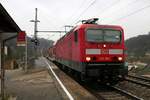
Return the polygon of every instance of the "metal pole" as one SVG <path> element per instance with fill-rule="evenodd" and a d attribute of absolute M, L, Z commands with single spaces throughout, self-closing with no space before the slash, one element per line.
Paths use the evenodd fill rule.
<path fill-rule="evenodd" d="M 66 26 L 65 27 L 65 33 L 67 33 Z"/>
<path fill-rule="evenodd" d="M 2 33 L 0 33 L 0 62 L 1 74 L 0 73 L 1 77 L 1 99 L 4 100 L 4 96 L 3 85 L 3 79 L 2 72 L 3 74 L 2 69 Z"/>
<path fill-rule="evenodd" d="M 37 11 L 38 11 L 36 7 L 35 9 L 35 20 L 31 20 L 30 22 L 34 22 L 34 40 L 37 41 L 38 40 L 37 37 L 37 31 L 38 33 L 37 28 L 37 23 L 40 22 L 37 18 Z M 37 47 L 36 43 L 34 47 L 35 49 L 35 56 L 37 59 Z"/>
<path fill-rule="evenodd" d="M 69 29 L 74 27 L 75 26 L 68 25 L 63 26 L 65 27 L 65 33 L 67 33 L 67 26 Z"/>
<path fill-rule="evenodd" d="M 35 22 L 34 26 L 35 24 L 34 29 L 34 37 L 36 41 L 37 39 L 37 8 L 35 8 Z M 37 53 L 38 55 L 37 50 L 37 45 L 35 45 L 35 56 L 37 59 Z"/>
<path fill-rule="evenodd" d="M 5 75 L 4 62 L 4 41 L 3 40 L 2 45 L 1 56 L 2 54 L 1 61 L 1 88 L 2 92 L 1 90 L 2 98 L 2 100 L 4 100 L 5 94 L 4 88 L 5 86 L 5 81 L 4 83 L 5 79 L 4 80 Z"/>
<path fill-rule="evenodd" d="M 34 36 L 36 40 L 37 38 L 37 21 L 38 23 L 37 16 L 37 8 L 35 8 L 35 23 L 34 32 Z"/>
<path fill-rule="evenodd" d="M 60 35 L 60 39 L 61 37 L 61 31 L 59 35 Z"/>
<path fill-rule="evenodd" d="M 4 77 L 5 73 L 4 64 L 4 40 L 3 42 L 2 37 L 1 35 L 0 38 L 0 51 L 1 55 L 0 56 L 1 70 L 1 94 L 2 100 L 4 100 L 5 95 L 4 92 L 5 92 L 4 89 Z M 0 34 L 2 35 L 2 33 Z"/>
<path fill-rule="evenodd" d="M 4 100 L 5 96 L 5 73 L 4 60 L 5 62 L 4 50 L 5 42 L 14 38 L 16 38 L 17 34 L 16 36 L 13 36 L 4 40 L 2 38 L 2 33 L 0 33 L 0 61 L 1 75 L 1 92 L 2 100 Z"/>
<path fill-rule="evenodd" d="M 27 51 L 28 53 L 27 48 L 28 44 L 27 43 L 27 33 L 26 36 L 26 40 L 25 53 L 26 60 L 25 63 L 25 72 L 27 72 L 27 66 L 28 68 L 27 63 L 28 58 L 26 57 L 28 57 L 27 53 L 28 55 Z"/>

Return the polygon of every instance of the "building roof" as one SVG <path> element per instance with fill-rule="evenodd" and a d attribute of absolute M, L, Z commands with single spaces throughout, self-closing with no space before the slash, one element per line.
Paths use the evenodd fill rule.
<path fill-rule="evenodd" d="M 6 10 L 2 5 L 0 2 L 0 33 L 3 32 L 3 33 L 7 32 L 11 32 L 12 33 L 21 31 L 21 29 L 19 27 L 11 17 Z"/>

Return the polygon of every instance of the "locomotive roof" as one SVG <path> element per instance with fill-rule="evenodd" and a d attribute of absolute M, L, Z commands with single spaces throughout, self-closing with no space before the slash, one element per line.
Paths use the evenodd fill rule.
<path fill-rule="evenodd" d="M 76 26 L 73 28 L 71 30 L 58 40 L 56 42 L 54 45 L 56 45 L 58 41 L 60 41 L 70 33 L 74 31 L 82 28 L 86 29 L 87 28 L 108 28 L 121 29 L 122 31 L 122 27 L 118 25 L 106 25 L 92 24 L 83 24 Z"/>
<path fill-rule="evenodd" d="M 113 28 L 122 29 L 122 27 L 118 25 L 106 25 L 92 24 L 80 24 L 82 25 L 78 25 L 75 29 L 75 30 L 81 28 L 91 28 L 89 27 L 94 28 Z"/>

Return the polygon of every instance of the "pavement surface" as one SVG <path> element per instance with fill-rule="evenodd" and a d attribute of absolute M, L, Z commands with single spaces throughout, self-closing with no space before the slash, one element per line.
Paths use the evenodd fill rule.
<path fill-rule="evenodd" d="M 56 65 L 49 61 L 46 63 L 45 58 L 41 57 L 39 59 L 35 61 L 35 65 L 32 70 L 30 68 L 26 74 L 22 69 L 12 70 L 7 70 L 5 79 L 6 79 L 5 83 L 6 83 L 5 87 L 6 89 L 6 93 L 10 95 L 13 98 L 8 100 L 69 100 L 69 96 L 64 90 L 58 81 L 54 76 L 50 70 L 47 70 L 51 67 L 55 73 L 74 100 L 96 100 L 98 99 L 94 96 L 87 90 L 77 82 L 71 77 L 58 68 Z M 48 66 L 48 62 L 49 64 L 50 66 Z"/>
<path fill-rule="evenodd" d="M 6 83 L 5 87 L 6 89 L 6 93 L 11 94 L 11 96 L 14 98 L 11 100 L 63 100 L 63 99 L 59 91 L 58 90 L 56 85 L 52 77 L 48 72 L 47 68 L 45 67 L 47 66 L 44 61 L 40 58 L 34 62 L 36 62 L 36 64 L 34 68 L 35 69 L 31 69 L 26 73 L 20 69 L 14 70 L 7 70 L 6 73 L 6 79 L 5 83 Z"/>
<path fill-rule="evenodd" d="M 77 82 L 73 77 L 73 76 L 68 75 L 70 74 L 65 73 L 61 70 L 54 64 L 51 62 L 49 62 L 50 65 L 53 70 L 57 75 L 63 84 L 67 89 L 74 99 L 75 100 L 98 100 L 93 94 L 83 87 L 84 84 L 82 85 Z M 59 92 L 62 93 L 64 92 Z"/>

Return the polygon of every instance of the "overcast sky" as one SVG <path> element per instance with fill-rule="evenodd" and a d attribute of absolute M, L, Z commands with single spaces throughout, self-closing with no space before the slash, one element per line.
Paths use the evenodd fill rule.
<path fill-rule="evenodd" d="M 64 30 L 64 26 L 67 25 L 75 25 L 76 22 L 82 19 L 86 19 L 96 17 L 100 19 L 98 24 L 112 24 L 119 25 L 123 27 L 125 31 L 125 38 L 128 39 L 128 38 L 142 34 L 147 34 L 150 30 L 150 0 L 0 0 L 1 3 L 9 13 L 22 30 L 25 30 L 29 36 L 33 36 L 33 28 L 34 24 L 29 21 L 33 19 L 34 19 L 35 8 L 38 8 L 38 18 L 40 21 L 40 23 L 38 23 L 38 30 Z M 60 34 L 56 33 L 38 33 L 38 37 L 44 37 L 47 39 L 51 39 L 55 40 L 59 38 Z"/>

